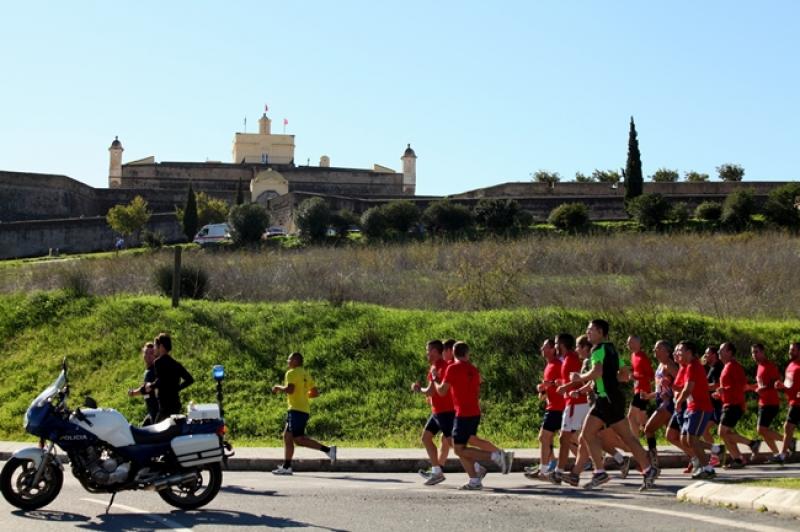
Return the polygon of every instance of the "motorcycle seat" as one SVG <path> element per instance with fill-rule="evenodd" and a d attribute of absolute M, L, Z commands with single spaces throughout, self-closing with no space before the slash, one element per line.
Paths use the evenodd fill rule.
<path fill-rule="evenodd" d="M 182 429 L 181 425 L 186 422 L 184 416 L 174 416 L 155 424 L 139 428 L 131 425 L 131 433 L 136 444 L 149 444 L 160 443 L 168 441 L 182 433 Z"/>

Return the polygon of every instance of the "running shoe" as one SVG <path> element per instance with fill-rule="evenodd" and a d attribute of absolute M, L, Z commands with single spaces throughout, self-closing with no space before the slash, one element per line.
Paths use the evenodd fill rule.
<path fill-rule="evenodd" d="M 524 476 L 529 479 L 533 480 L 537 480 L 540 478 L 541 472 L 540 468 L 531 466 L 524 469 Z"/>
<path fill-rule="evenodd" d="M 505 465 L 505 469 L 501 472 L 504 474 L 509 474 L 511 471 L 514 458 L 514 451 L 501 451 L 504 455 L 503 457 Z"/>
<path fill-rule="evenodd" d="M 643 483 L 639 490 L 641 492 L 645 491 L 654 487 L 655 481 L 658 477 L 660 473 L 660 470 L 654 466 L 650 465 L 652 466 L 644 472 L 643 477 Z"/>
<path fill-rule="evenodd" d="M 287 468 L 283 467 L 283 465 L 282 465 L 277 468 L 271 471 L 273 475 L 282 476 L 288 476 L 293 475 L 293 472 L 291 467 Z"/>
<path fill-rule="evenodd" d="M 748 446 L 750 449 L 753 455 L 754 455 L 758 454 L 761 442 L 761 440 L 757 439 L 753 439 Z"/>
<path fill-rule="evenodd" d="M 721 465 L 721 461 L 717 455 L 711 455 L 711 456 L 709 460 L 709 465 L 712 467 L 718 467 Z"/>
<path fill-rule="evenodd" d="M 419 468 L 418 473 L 422 478 L 427 479 L 432 475 L 432 470 L 428 469 L 420 469 Z"/>
<path fill-rule="evenodd" d="M 478 469 L 477 474 L 478 472 L 478 477 L 482 480 L 486 476 L 488 472 L 487 468 L 483 467 L 482 465 L 478 464 Z"/>
<path fill-rule="evenodd" d="M 683 471 L 684 474 L 687 474 L 692 473 L 694 466 L 691 460 Z"/>
<path fill-rule="evenodd" d="M 595 468 L 594 467 L 593 463 L 590 459 L 586 464 L 583 469 L 583 471 L 591 471 Z"/>
<path fill-rule="evenodd" d="M 442 472 L 437 474 L 431 474 L 429 478 L 423 484 L 427 486 L 432 486 L 440 483 L 445 480 L 445 476 Z"/>
<path fill-rule="evenodd" d="M 779 455 L 774 455 L 770 456 L 767 460 L 768 463 L 773 464 L 784 465 L 784 459 L 781 455 L 777 454 Z"/>
<path fill-rule="evenodd" d="M 478 490 L 482 490 L 483 486 L 480 482 L 476 483 L 474 483 L 468 482 L 468 483 L 462 485 L 457 489 L 461 490 L 474 491 Z"/>
<path fill-rule="evenodd" d="M 329 450 L 326 454 L 330 459 L 332 464 L 336 464 L 335 463 L 337 459 L 337 447 L 335 446 L 331 446 L 330 445 Z"/>
<path fill-rule="evenodd" d="M 724 470 L 725 469 L 741 469 L 745 467 L 745 464 L 742 459 L 734 459 L 723 465 Z"/>
<path fill-rule="evenodd" d="M 583 486 L 586 489 L 593 489 L 598 487 L 608 482 L 610 478 L 607 473 L 605 471 L 598 473 L 594 473 L 591 480 Z"/>
<path fill-rule="evenodd" d="M 553 470 L 548 473 L 547 478 L 550 482 L 556 485 L 560 485 L 562 481 L 562 477 L 563 475 L 560 471 Z"/>
<path fill-rule="evenodd" d="M 566 474 L 562 475 L 562 480 L 568 484 L 574 487 L 579 486 L 580 480 L 580 476 L 577 474 L 571 472 Z"/>
<path fill-rule="evenodd" d="M 623 479 L 627 478 L 630 469 L 631 463 L 631 456 L 624 456 L 623 461 L 619 469 L 621 478 Z"/>
<path fill-rule="evenodd" d="M 714 470 L 708 471 L 703 468 L 698 470 L 692 474 L 692 480 L 709 480 L 715 478 L 716 474 Z"/>

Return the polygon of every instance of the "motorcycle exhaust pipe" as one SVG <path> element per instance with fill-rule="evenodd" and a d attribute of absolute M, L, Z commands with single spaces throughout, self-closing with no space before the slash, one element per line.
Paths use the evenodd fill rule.
<path fill-rule="evenodd" d="M 195 479 L 197 475 L 196 473 L 185 473 L 183 474 L 177 474 L 167 477 L 158 479 L 144 489 L 154 491 L 159 491 L 173 485 L 178 484 Z"/>

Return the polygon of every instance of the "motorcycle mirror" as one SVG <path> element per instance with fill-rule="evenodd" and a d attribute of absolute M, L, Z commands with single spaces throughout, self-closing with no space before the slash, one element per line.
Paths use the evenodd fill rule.
<path fill-rule="evenodd" d="M 218 382 L 222 381 L 224 379 L 225 375 L 224 366 L 220 365 L 215 365 L 212 369 L 212 377 Z"/>
<path fill-rule="evenodd" d="M 98 408 L 97 405 L 96 401 L 90 396 L 86 396 L 84 399 L 84 407 L 94 409 Z"/>

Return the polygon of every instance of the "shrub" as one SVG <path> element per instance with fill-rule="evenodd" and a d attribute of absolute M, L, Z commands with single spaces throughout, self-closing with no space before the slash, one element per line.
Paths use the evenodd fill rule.
<path fill-rule="evenodd" d="M 301 237 L 308 240 L 321 240 L 326 236 L 328 227 L 330 223 L 330 209 L 327 203 L 324 199 L 317 197 L 304 200 L 300 205 L 295 216 L 295 222 L 298 228 Z"/>
<path fill-rule="evenodd" d="M 677 182 L 679 178 L 679 174 L 677 170 L 675 170 L 664 168 L 659 168 L 650 178 L 653 182 L 657 182 L 661 183 L 666 182 Z"/>
<path fill-rule="evenodd" d="M 716 167 L 716 169 L 721 180 L 729 182 L 738 182 L 742 181 L 745 171 L 743 167 L 737 164 L 726 163 Z"/>
<path fill-rule="evenodd" d="M 561 180 L 561 175 L 557 172 L 552 172 L 544 170 L 539 170 L 531 174 L 534 182 L 543 183 L 553 186 Z"/>
<path fill-rule="evenodd" d="M 200 299 L 204 297 L 208 289 L 208 275 L 202 268 L 195 266 L 182 266 L 180 273 L 180 296 L 195 299 Z M 155 272 L 155 281 L 158 288 L 163 295 L 171 297 L 172 293 L 173 273 L 173 266 L 166 264 L 158 267 Z"/>
<path fill-rule="evenodd" d="M 752 215 L 757 213 L 754 196 L 752 191 L 748 189 L 735 191 L 727 196 L 723 204 L 721 220 L 724 225 L 733 230 L 743 230 L 749 228 L 752 223 Z"/>
<path fill-rule="evenodd" d="M 648 229 L 655 229 L 661 226 L 670 213 L 670 204 L 659 194 L 644 194 L 630 201 L 628 207 L 628 211 L 639 224 Z"/>
<path fill-rule="evenodd" d="M 363 234 L 370 240 L 377 240 L 385 238 L 388 227 L 388 222 L 382 207 L 372 207 L 364 212 L 361 217 L 361 229 Z"/>
<path fill-rule="evenodd" d="M 765 216 L 768 221 L 778 226 L 792 229 L 796 229 L 800 228 L 800 211 L 796 205 L 800 198 L 800 183 L 789 183 L 771 191 L 764 205 L 763 211 Z"/>
<path fill-rule="evenodd" d="M 146 229 L 141 232 L 141 242 L 147 247 L 153 249 L 158 249 L 164 246 L 165 240 L 165 236 L 161 232 L 155 231 L 151 231 Z"/>
<path fill-rule="evenodd" d="M 705 173 L 701 173 L 696 171 L 687 171 L 685 174 L 685 179 L 687 182 L 691 182 L 695 183 L 700 182 L 709 182 L 709 175 Z"/>
<path fill-rule="evenodd" d="M 91 286 L 91 282 L 89 274 L 84 270 L 79 267 L 73 267 L 61 272 L 60 275 L 61 287 L 69 296 L 76 297 L 85 297 L 89 295 Z"/>
<path fill-rule="evenodd" d="M 509 234 L 518 224 L 518 218 L 521 211 L 519 203 L 512 199 L 481 199 L 477 204 L 475 208 L 475 214 L 477 222 L 483 226 L 488 231 L 495 234 Z"/>
<path fill-rule="evenodd" d="M 716 222 L 720 220 L 722 213 L 722 203 L 711 201 L 705 201 L 697 206 L 694 214 L 697 219 L 713 222 Z"/>
<path fill-rule="evenodd" d="M 261 238 L 269 224 L 270 218 L 268 213 L 264 207 L 256 203 L 238 205 L 231 209 L 229 217 L 229 223 L 231 227 L 231 235 L 234 242 L 239 245 L 256 243 L 260 242 Z"/>
<path fill-rule="evenodd" d="M 421 216 L 420 212 L 416 205 L 412 202 L 407 200 L 399 200 L 390 202 L 381 207 L 389 228 L 397 232 L 401 237 L 407 234 L 410 229 L 418 222 Z"/>
<path fill-rule="evenodd" d="M 671 207 L 669 214 L 669 220 L 675 224 L 681 226 L 685 225 L 688 221 L 690 217 L 690 212 L 688 206 L 685 202 L 678 202 Z"/>
<path fill-rule="evenodd" d="M 346 236 L 348 230 L 351 226 L 355 226 L 359 224 L 359 219 L 357 215 L 351 211 L 346 209 L 342 209 L 331 214 L 329 218 L 329 225 L 336 233 L 340 237 Z"/>
<path fill-rule="evenodd" d="M 462 205 L 453 203 L 448 200 L 441 200 L 435 202 L 428 206 L 423 215 L 423 220 L 429 231 L 435 234 L 439 234 L 451 236 L 464 233 L 471 229 L 474 223 L 474 219 L 471 211 L 466 207 Z"/>
<path fill-rule="evenodd" d="M 575 233 L 585 230 L 589 226 L 590 222 L 588 210 L 585 204 L 581 203 L 565 203 L 553 209 L 549 215 L 548 222 L 559 230 Z"/>

